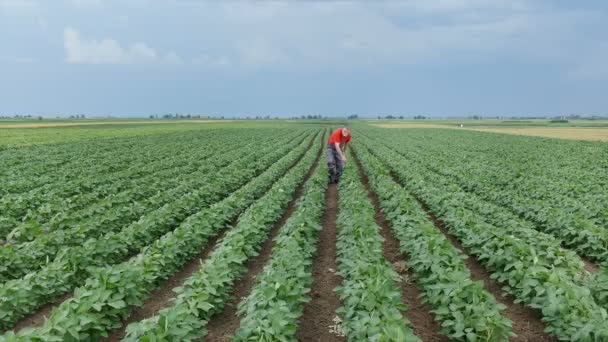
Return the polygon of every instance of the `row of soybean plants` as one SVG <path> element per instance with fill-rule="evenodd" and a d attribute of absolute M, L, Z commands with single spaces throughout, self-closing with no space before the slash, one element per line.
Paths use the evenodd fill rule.
<path fill-rule="evenodd" d="M 98 215 L 93 215 L 89 218 L 73 222 L 62 229 L 54 229 L 28 243 L 6 246 L 0 250 L 0 277 L 2 281 L 19 278 L 42 267 L 50 259 L 56 256 L 57 252 L 69 246 L 79 245 L 90 239 L 123 229 L 125 225 L 132 223 L 147 215 L 154 215 L 155 211 L 163 208 L 177 199 L 187 196 L 185 200 L 189 201 L 193 199 L 188 195 L 191 191 L 209 183 L 210 179 L 221 181 L 216 174 L 218 170 L 244 158 L 251 158 L 251 149 L 244 148 L 228 153 L 221 150 L 205 161 L 203 166 L 193 173 L 167 177 L 163 177 L 163 172 L 159 172 L 158 179 L 160 183 L 165 182 L 171 186 L 162 185 L 157 187 L 157 182 L 150 182 L 149 186 L 145 185 L 140 188 L 135 188 L 130 191 L 137 194 L 146 193 L 149 197 L 130 203 L 134 198 L 128 199 L 127 206 L 119 207 L 117 202 L 108 210 L 102 206 Z M 292 140 L 301 142 L 304 138 L 299 136 L 280 139 L 271 139 L 266 145 L 267 152 L 272 151 L 277 144 L 283 144 Z M 196 153 L 191 157 L 196 159 Z"/>
<path fill-rule="evenodd" d="M 514 181 L 505 181 L 503 174 L 508 174 L 510 169 L 521 169 L 525 166 L 512 166 L 517 162 L 512 162 L 510 166 L 506 166 L 492 170 L 489 165 L 499 158 L 493 155 L 481 154 L 473 157 L 464 150 L 451 149 L 431 141 L 426 144 L 406 143 L 407 148 L 398 148 L 400 152 L 410 160 L 416 160 L 424 166 L 444 176 L 448 177 L 468 191 L 475 193 L 485 200 L 507 208 L 522 217 L 533 222 L 537 229 L 560 238 L 565 246 L 602 265 L 608 264 L 608 229 L 601 225 L 597 215 L 606 215 L 606 202 L 602 204 L 595 195 L 593 199 L 582 202 L 557 193 L 546 186 L 548 177 L 544 177 L 543 181 L 528 181 L 530 166 L 526 164 L 526 169 Z M 555 160 L 553 165 L 543 165 L 543 169 L 550 167 L 560 169 L 559 164 Z M 590 208 L 596 204 L 595 209 Z"/>
<path fill-rule="evenodd" d="M 343 321 L 345 331 L 349 341 L 421 341 L 414 335 L 408 320 L 400 313 L 407 309 L 401 298 L 400 277 L 384 257 L 383 250 L 383 239 L 380 234 L 380 227 L 375 223 L 374 216 L 375 212 L 354 165 L 346 168 L 339 186 L 339 211 L 337 219 L 337 227 L 338 231 L 337 244 L 338 273 L 343 279 L 342 285 L 335 290 L 344 305 L 337 310 Z"/>
<path fill-rule="evenodd" d="M 433 134 L 429 135 L 422 131 L 414 132 L 408 132 L 406 139 L 410 136 L 415 139 L 446 147 L 446 151 L 453 150 L 463 153 L 474 162 L 482 160 L 492 167 L 491 171 L 494 172 L 494 167 L 504 170 L 503 178 L 507 186 L 511 185 L 518 187 L 520 182 L 530 180 L 545 181 L 545 188 L 553 193 L 565 195 L 580 199 L 586 194 L 605 194 L 608 189 L 608 180 L 598 179 L 597 174 L 602 172 L 608 165 L 607 159 L 608 147 L 603 143 L 557 139 L 548 139 L 500 134 L 441 130 L 440 134 Z M 521 177 L 523 173 L 527 177 Z M 561 181 L 561 187 L 557 184 Z"/>
<path fill-rule="evenodd" d="M 147 340 L 160 340 L 187 341 L 203 337 L 206 333 L 205 326 L 212 316 L 222 310 L 236 282 L 246 271 L 245 263 L 251 258 L 257 255 L 273 224 L 278 220 L 292 198 L 298 185 L 302 183 L 306 174 L 314 165 L 314 161 L 318 158 L 321 145 L 320 140 L 311 151 L 297 165 L 272 187 L 268 193 L 258 200 L 240 216 L 237 223 L 216 246 L 209 256 L 201 265 L 200 269 L 187 279 L 181 287 L 175 289 L 177 295 L 174 300 L 173 305 L 160 311 L 154 316 L 132 324 L 127 327 L 126 341 Z M 314 180 L 309 179 L 307 183 L 309 184 Z"/>
<path fill-rule="evenodd" d="M 96 173 L 99 166 L 117 172 L 128 169 L 130 162 L 136 162 L 142 158 L 156 159 L 155 149 L 162 155 L 164 151 L 171 150 L 173 144 L 183 145 L 189 142 L 217 139 L 221 137 L 221 132 L 208 130 L 203 131 L 173 134 L 131 137 L 124 137 L 116 139 L 104 139 L 98 140 L 16 147 L 2 152 L 0 162 L 0 179 L 8 185 L 1 190 L 0 195 L 24 193 L 39 187 L 55 183 L 68 185 L 76 181 L 81 181 Z M 98 160 L 109 160 L 105 165 L 98 165 Z M 187 154 L 187 150 L 175 152 Z"/>
<path fill-rule="evenodd" d="M 92 159 L 77 157 L 88 156 L 95 158 L 103 158 L 113 154 L 114 150 L 123 148 L 135 143 L 135 139 L 120 139 L 115 141 L 109 140 L 103 140 L 96 142 L 85 142 L 14 147 L 8 148 L 1 152 L 0 165 L 0 178 L 7 184 L 5 188 L 1 189 L 0 195 L 11 193 L 25 192 L 32 189 L 51 182 L 60 180 L 65 181 L 67 174 L 61 171 L 66 171 L 73 165 L 82 165 L 93 166 Z M 54 169 L 61 172 L 55 174 L 48 174 L 49 169 Z M 32 164 L 32 168 L 28 168 L 23 161 L 28 161 Z M 40 177 L 35 177 L 36 173 Z"/>
<path fill-rule="evenodd" d="M 353 147 L 374 192 L 377 194 L 383 214 L 389 220 L 392 231 L 398 240 L 402 252 L 408 255 L 407 264 L 414 275 L 417 285 L 422 289 L 424 301 L 430 305 L 437 321 L 441 322 L 442 332 L 452 340 L 473 341 L 507 341 L 512 334 L 511 322 L 499 313 L 505 306 L 496 302 L 495 298 L 483 288 L 483 283 L 472 281 L 470 272 L 464 261 L 466 257 L 434 226 L 418 203 L 410 194 L 391 178 L 389 170 L 363 147 L 359 146 Z"/>
<path fill-rule="evenodd" d="M 24 215 L 27 209 L 43 204 L 56 197 L 65 198 L 75 197 L 79 194 L 91 192 L 98 186 L 106 183 L 116 178 L 121 178 L 130 171 L 136 171 L 146 165 L 146 161 L 152 163 L 170 156 L 174 146 L 166 143 L 156 148 L 158 153 L 154 153 L 154 140 L 144 140 L 138 144 L 134 141 L 127 145 L 123 144 L 119 141 L 113 142 L 114 148 L 106 151 L 102 147 L 109 144 L 105 142 L 97 142 L 101 151 L 90 151 L 95 145 L 91 143 L 78 143 L 73 146 L 63 146 L 72 154 L 61 157 L 66 159 L 59 161 L 49 157 L 37 162 L 26 153 L 26 148 L 19 149 L 24 155 L 20 166 L 28 166 L 30 170 L 37 170 L 33 174 L 16 166 L 11 166 L 9 176 L 2 177 L 2 181 L 7 184 L 2 197 L 3 215 L 8 215 L 20 217 Z M 181 145 L 185 143 L 178 139 L 174 144 Z M 46 155 L 41 147 L 37 147 L 41 154 Z M 139 153 L 132 153 L 135 149 Z"/>
<path fill-rule="evenodd" d="M 201 165 L 201 159 L 208 157 L 216 150 L 225 148 L 229 144 L 225 138 L 206 136 L 195 140 L 183 140 L 161 146 L 144 144 L 123 149 L 117 148 L 112 155 L 96 160 L 94 172 L 82 172 L 82 166 L 73 166 L 65 171 L 70 177 L 69 181 L 52 183 L 23 194 L 6 195 L 0 201 L 0 239 L 12 229 L 18 227 L 8 237 L 19 241 L 28 240 L 38 235 L 47 227 L 41 227 L 44 223 L 60 227 L 64 221 L 71 218 L 76 211 L 85 216 L 99 209 L 97 203 L 106 199 L 110 200 L 118 193 L 141 187 L 137 183 L 145 184 L 156 178 L 157 171 L 174 169 L 175 174 L 185 172 Z M 117 168 L 124 168 L 123 164 L 130 167 L 117 173 Z M 52 173 L 61 173 L 62 171 L 52 169 Z M 252 138 L 259 136 L 250 132 Z M 132 149 L 137 149 L 138 153 L 132 153 Z M 90 160 L 86 156 L 81 159 Z"/>
<path fill-rule="evenodd" d="M 498 206 L 509 208 L 517 214 L 532 222 L 529 226 L 558 238 L 562 245 L 574 250 L 579 254 L 592 260 L 603 266 L 608 265 L 608 230 L 581 216 L 578 207 L 571 206 L 565 210 L 556 207 L 554 202 L 528 198 L 530 192 L 534 193 L 535 189 L 526 182 L 522 182 L 529 190 L 515 190 L 511 187 L 497 182 L 498 177 L 470 177 L 471 174 L 478 175 L 483 174 L 484 165 L 475 163 L 467 163 L 467 168 L 440 166 L 449 158 L 439 159 L 429 158 L 428 155 L 436 155 L 433 153 L 418 151 L 417 155 L 407 153 L 404 149 L 400 149 L 401 153 L 410 160 L 417 162 L 440 175 L 457 182 L 462 188 L 478 195 L 483 199 Z M 608 307 L 608 268 L 602 266 L 600 271 L 590 277 L 586 276 L 581 283 L 589 287 L 598 304 L 604 307 Z M 506 214 L 495 217 L 496 222 L 505 221 Z M 585 203 L 593 204 L 593 201 Z M 498 212 L 499 208 L 493 212 Z"/>
<path fill-rule="evenodd" d="M 75 290 L 73 297 L 56 308 L 46 322 L 40 327 L 28 330 L 23 330 L 16 334 L 10 333 L 3 336 L 0 341 L 59 340 L 96 340 L 104 336 L 112 329 L 120 327 L 122 320 L 127 317 L 133 308 L 140 306 L 153 289 L 157 288 L 160 282 L 168 278 L 199 253 L 208 243 L 211 238 L 217 234 L 244 211 L 269 189 L 275 193 L 289 192 L 293 184 L 283 180 L 278 185 L 272 186 L 279 179 L 292 180 L 295 176 L 304 175 L 318 153 L 319 140 L 315 138 L 316 143 L 302 156 L 302 149 L 293 150 L 263 173 L 225 199 L 191 216 L 176 229 L 166 234 L 146 248 L 137 256 L 125 262 L 96 270 L 83 286 Z M 227 263 L 237 262 L 241 257 L 241 253 L 227 254 Z M 247 223 L 252 224 L 262 219 L 266 211 L 261 211 Z M 236 228 L 232 228 L 227 236 L 232 236 Z M 213 275 L 222 279 L 222 273 L 218 273 Z M 239 222 L 245 222 L 242 217 Z"/>
<path fill-rule="evenodd" d="M 159 161 L 152 159 L 135 163 L 126 171 L 120 172 L 120 176 L 116 177 L 114 172 L 99 173 L 96 177 L 90 177 L 94 182 L 103 181 L 104 183 L 97 187 L 68 198 L 63 198 L 64 190 L 63 185 L 56 185 L 53 190 L 47 190 L 41 198 L 35 198 L 36 194 L 32 194 L 38 203 L 36 204 L 22 197 L 18 202 L 11 202 L 11 198 L 5 198 L 5 203 L 10 203 L 11 207 L 27 210 L 26 215 L 13 209 L 12 214 L 18 215 L 4 221 L 0 229 L 4 232 L 10 230 L 6 237 L 7 241 L 12 244 L 30 241 L 51 231 L 58 230 L 76 223 L 112 208 L 153 195 L 152 189 L 156 189 L 163 186 L 170 187 L 175 179 L 172 175 L 189 173 L 195 171 L 201 165 L 203 160 L 213 155 L 208 152 L 202 150 L 192 151 L 192 157 L 195 162 L 188 162 L 189 158 L 185 158 L 181 155 L 172 155 L 170 151 L 160 155 L 163 159 Z M 86 187 L 79 190 L 86 191 Z"/>
<path fill-rule="evenodd" d="M 579 220 L 572 214 L 538 201 L 531 203 L 529 199 L 524 199 L 524 194 L 515 194 L 510 190 L 501 189 L 500 186 L 489 186 L 493 181 L 482 179 L 478 176 L 483 173 L 484 165 L 468 166 L 469 172 L 453 170 L 459 169 L 448 166 L 447 158 L 437 160 L 434 148 L 430 147 L 425 153 L 421 147 L 415 148 L 415 143 L 407 144 L 408 148 L 395 147 L 402 156 L 425 170 L 424 175 L 435 182 L 442 182 L 447 185 L 455 187 L 457 191 L 466 190 L 471 195 L 464 195 L 470 203 L 468 209 L 475 208 L 491 223 L 499 226 L 506 225 L 528 241 L 536 241 L 536 246 L 544 255 L 552 257 L 555 264 L 567 264 L 572 276 L 581 284 L 590 288 L 598 304 L 604 307 L 608 306 L 608 268 L 602 267 L 598 273 L 591 275 L 582 270 L 583 266 L 577 256 L 572 254 L 567 256 L 562 253 L 554 254 L 546 244 L 553 246 L 557 243 L 574 250 L 581 255 L 597 262 L 604 267 L 608 261 L 608 230 L 599 227 L 586 220 Z M 537 230 L 550 235 L 536 234 L 531 229 Z M 520 218 L 517 213 L 525 218 Z"/>
<path fill-rule="evenodd" d="M 361 138 L 362 142 L 375 155 L 386 164 L 407 187 L 427 204 L 432 211 L 446 223 L 451 233 L 457 237 L 469 251 L 492 273 L 492 277 L 502 284 L 505 291 L 516 297 L 518 301 L 541 311 L 548 332 L 564 340 L 585 341 L 608 339 L 608 326 L 606 309 L 601 307 L 590 294 L 591 290 L 581 283 L 579 273 L 583 272 L 580 265 L 572 260 L 572 254 L 559 248 L 559 241 L 552 240 L 551 236 L 517 226 L 489 224 L 485 216 L 491 214 L 490 210 L 483 211 L 473 210 L 469 208 L 483 208 L 483 201 L 476 199 L 461 191 L 459 187 L 442 184 L 442 180 L 428 175 L 428 170 L 418 167 L 390 148 L 366 138 Z"/>
<path fill-rule="evenodd" d="M 241 317 L 240 325 L 235 333 L 234 340 L 239 341 L 295 341 L 298 324 L 298 320 L 303 314 L 304 304 L 310 300 L 309 294 L 313 279 L 312 272 L 313 258 L 316 252 L 318 234 L 321 229 L 320 219 L 325 209 L 324 198 L 327 187 L 327 166 L 322 159 L 305 187 L 302 197 L 298 202 L 296 209 L 279 232 L 276 238 L 270 261 L 256 278 L 256 282 L 248 296 L 239 303 L 238 313 Z"/>
<path fill-rule="evenodd" d="M 550 264 L 561 267 L 572 279 L 581 284 L 586 284 L 590 278 L 590 274 L 586 271 L 580 258 L 573 252 L 560 247 L 562 242 L 551 235 L 537 231 L 537 227 L 531 223 L 519 217 L 507 209 L 485 200 L 472 192 L 468 192 L 448 177 L 444 176 L 429 169 L 414 158 L 408 158 L 400 147 L 396 147 L 399 151 L 400 158 L 407 158 L 410 169 L 415 169 L 423 181 L 433 182 L 437 187 L 441 186 L 446 189 L 446 196 L 443 200 L 459 203 L 468 211 L 478 214 L 486 222 L 497 227 L 501 227 L 534 246 L 541 253 L 537 256 Z"/>
<path fill-rule="evenodd" d="M 415 132 L 399 137 L 402 143 L 411 143 L 413 150 L 432 149 L 434 157 L 441 158 L 445 168 L 461 171 L 474 172 L 475 176 L 467 186 L 474 190 L 477 181 L 499 185 L 501 189 L 525 192 L 526 198 L 540 200 L 553 206 L 576 214 L 579 218 L 598 222 L 605 225 L 605 220 L 608 216 L 604 210 L 608 204 L 608 181 L 596 176 L 605 169 L 607 151 L 605 144 L 594 142 L 568 141 L 553 139 L 549 140 L 506 135 L 465 132 L 444 131 L 440 134 L 421 136 L 422 132 Z M 462 159 L 468 162 L 461 163 Z M 478 168 L 481 163 L 484 167 Z M 398 137 L 394 135 L 391 139 Z"/>
<path fill-rule="evenodd" d="M 206 181 L 203 185 L 195 184 L 187 194 L 168 203 L 119 231 L 107 233 L 96 239 L 89 239 L 81 245 L 69 247 L 62 250 L 53 261 L 36 271 L 22 278 L 8 281 L 0 286 L 0 309 L 4 314 L 0 319 L 0 326 L 5 329 L 10 328 L 17 320 L 83 283 L 96 272 L 95 268 L 120 262 L 139 252 L 160 237 L 184 226 L 189 228 L 192 223 L 205 218 L 208 210 L 224 210 L 227 214 L 236 196 L 250 196 L 238 200 L 251 201 L 252 196 L 263 190 L 266 183 L 272 180 L 269 175 L 286 170 L 307 150 L 311 142 L 310 137 L 302 141 L 294 141 L 278 148 L 273 143 L 253 145 L 249 150 L 249 157 L 236 160 L 217 173 L 204 177 Z M 223 213 L 217 217 L 225 217 Z M 293 149 L 288 155 L 284 154 Z M 256 186 L 250 184 L 261 184 Z"/>

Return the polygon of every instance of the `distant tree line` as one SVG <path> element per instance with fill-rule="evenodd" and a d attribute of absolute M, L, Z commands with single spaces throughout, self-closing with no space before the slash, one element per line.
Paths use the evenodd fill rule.
<path fill-rule="evenodd" d="M 180 114 L 176 113 L 174 114 L 163 114 L 161 115 L 157 114 L 153 114 L 149 115 L 150 120 L 151 119 L 204 119 L 215 119 L 220 120 L 226 118 L 223 116 L 212 116 L 208 115 L 192 114 Z"/>
<path fill-rule="evenodd" d="M 403 120 L 407 118 L 403 115 L 396 116 L 392 115 L 388 115 L 384 116 L 377 116 L 378 119 L 398 119 Z M 412 117 L 414 119 L 430 119 L 425 116 L 421 115 L 417 115 Z"/>
<path fill-rule="evenodd" d="M 14 115 L 12 116 L 0 115 L 0 119 L 30 119 L 39 120 L 43 120 L 43 117 L 41 116 L 23 115 Z"/>

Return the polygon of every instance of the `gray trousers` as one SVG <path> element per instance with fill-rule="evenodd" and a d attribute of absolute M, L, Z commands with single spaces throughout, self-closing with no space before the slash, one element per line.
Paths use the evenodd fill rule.
<path fill-rule="evenodd" d="M 328 167 L 330 175 L 330 177 L 335 177 L 336 180 L 339 180 L 343 170 L 343 162 L 340 157 L 339 153 L 336 149 L 334 145 L 328 145 L 326 152 L 327 162 Z"/>

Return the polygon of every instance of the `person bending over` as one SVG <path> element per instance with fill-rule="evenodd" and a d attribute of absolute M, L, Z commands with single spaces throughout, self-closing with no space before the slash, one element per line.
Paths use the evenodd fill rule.
<path fill-rule="evenodd" d="M 342 127 L 335 130 L 331 135 L 328 142 L 327 153 L 327 160 L 329 172 L 329 180 L 330 184 L 336 184 L 339 182 L 342 172 L 347 160 L 345 155 L 347 146 L 351 139 L 352 135 L 347 128 Z"/>

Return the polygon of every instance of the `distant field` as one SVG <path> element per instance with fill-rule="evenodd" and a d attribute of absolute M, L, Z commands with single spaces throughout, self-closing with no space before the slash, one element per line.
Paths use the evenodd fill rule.
<path fill-rule="evenodd" d="M 478 126 L 466 124 L 461 128 L 454 124 L 441 124 L 437 123 L 433 124 L 425 123 L 418 124 L 414 123 L 387 123 L 385 124 L 374 124 L 374 126 L 385 128 L 434 128 L 470 130 L 485 132 L 520 135 L 577 140 L 600 141 L 608 141 L 608 127 L 602 127 L 600 122 L 595 127 L 578 126 L 543 126 L 539 125 L 523 126 Z"/>
<path fill-rule="evenodd" d="M 545 137 L 577 140 L 600 141 L 608 141 L 608 128 L 574 127 L 555 128 L 553 127 L 542 127 L 534 128 L 530 127 L 512 128 L 491 128 L 482 127 L 478 128 L 473 128 L 470 130 L 499 133 L 521 135 Z"/>
<path fill-rule="evenodd" d="M 608 120 L 570 120 L 566 123 L 560 122 L 552 122 L 549 120 L 540 120 L 536 119 L 530 120 L 505 120 L 487 119 L 483 120 L 461 119 L 451 119 L 403 120 L 380 120 L 375 119 L 371 120 L 365 120 L 365 122 L 376 125 L 391 125 L 395 124 L 404 127 L 419 127 L 429 125 L 454 126 L 456 127 L 462 124 L 466 127 L 474 126 L 475 127 L 608 127 Z"/>
<path fill-rule="evenodd" d="M 288 120 L 152 120 L 148 119 L 120 120 L 90 120 L 50 120 L 44 122 L 29 120 L 0 120 L 0 146 L 21 146 L 56 143 L 104 139 L 114 139 L 124 137 L 164 134 L 183 131 L 184 132 L 202 130 L 230 128 L 272 128 L 287 127 L 293 123 Z M 335 121 L 329 120 L 318 121 L 314 120 L 302 120 L 302 124 L 308 126 L 329 125 Z"/>
<path fill-rule="evenodd" d="M 144 119 L 140 120 L 59 120 L 43 121 L 17 120 L 13 121 L 9 120 L 5 121 L 0 119 L 0 128 L 39 128 L 62 127 L 85 126 L 112 125 L 130 125 L 137 124 L 135 125 L 148 124 L 203 124 L 223 122 L 229 122 L 233 120 L 153 120 Z"/>

